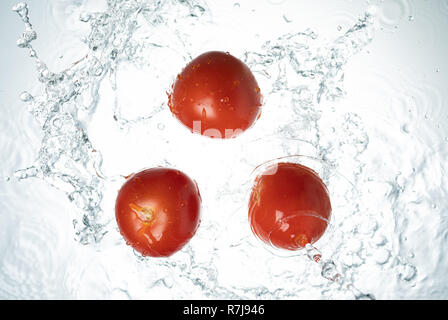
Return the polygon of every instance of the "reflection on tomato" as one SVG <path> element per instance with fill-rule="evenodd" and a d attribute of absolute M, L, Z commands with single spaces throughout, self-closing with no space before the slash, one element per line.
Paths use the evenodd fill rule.
<path fill-rule="evenodd" d="M 297 250 L 302 248 L 308 243 L 312 244 L 320 238 L 326 230 L 331 213 L 331 204 L 326 186 L 317 174 L 309 168 L 295 163 L 279 163 L 273 165 L 256 178 L 250 198 L 249 207 L 249 219 L 252 230 L 261 240 L 276 247 L 291 250 Z"/>
<path fill-rule="evenodd" d="M 115 209 L 117 222 L 120 232 L 128 244 L 144 256 L 161 257 L 167 257 L 179 250 L 193 237 L 200 223 L 200 213 L 201 199 L 198 188 L 195 182 L 182 172 L 174 169 L 164 168 L 153 168 L 144 170 L 130 176 L 121 188 L 117 196 Z"/>
<path fill-rule="evenodd" d="M 213 51 L 202 54 L 190 62 L 177 77 L 172 88 L 172 92 L 169 96 L 169 107 L 173 114 L 186 126 L 190 128 L 193 132 L 214 138 L 231 138 L 235 137 L 251 126 L 260 115 L 262 97 L 256 80 L 249 68 L 241 61 L 228 53 Z"/>

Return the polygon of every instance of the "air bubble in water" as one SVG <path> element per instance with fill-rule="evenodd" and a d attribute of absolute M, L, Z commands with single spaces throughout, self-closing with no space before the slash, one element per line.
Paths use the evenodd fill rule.
<path fill-rule="evenodd" d="M 81 14 L 80 12 L 79 20 L 82 22 L 86 22 L 90 21 L 91 17 L 91 15 L 87 12 L 82 12 Z"/>
<path fill-rule="evenodd" d="M 203 15 L 205 13 L 205 9 L 202 6 L 198 5 L 194 5 L 191 15 L 195 17 L 199 17 Z"/>
<path fill-rule="evenodd" d="M 18 170 L 14 172 L 14 177 L 18 179 L 19 180 L 21 180 L 37 176 L 39 172 L 37 168 L 35 167 L 28 167 L 30 168 L 22 169 Z"/>
<path fill-rule="evenodd" d="M 413 266 L 409 264 L 400 264 L 398 267 L 398 274 L 400 279 L 404 281 L 409 282 L 415 278 L 417 274 L 417 269 Z"/>
<path fill-rule="evenodd" d="M 340 273 L 337 270 L 335 263 L 332 261 L 327 261 L 329 262 L 325 262 L 325 263 L 322 267 L 321 276 L 331 281 L 337 281 L 339 277 L 341 277 Z"/>
<path fill-rule="evenodd" d="M 33 96 L 27 92 L 25 91 L 20 94 L 20 99 L 24 102 L 28 102 L 32 100 L 33 98 Z"/>
<path fill-rule="evenodd" d="M 403 126 L 402 124 L 402 131 L 407 134 L 411 133 L 410 132 L 408 124 L 404 124 Z"/>
<path fill-rule="evenodd" d="M 15 5 L 12 8 L 13 11 L 17 12 L 17 13 L 25 24 L 28 26 L 29 26 L 28 9 L 27 3 L 23 2 L 20 2 Z"/>
<path fill-rule="evenodd" d="M 37 35 L 35 31 L 27 27 L 27 28 L 23 33 L 20 39 L 17 40 L 17 46 L 21 48 L 24 48 L 29 46 L 30 42 L 31 42 L 36 39 L 37 39 Z"/>
<path fill-rule="evenodd" d="M 18 3 L 12 7 L 12 10 L 18 12 L 23 10 L 27 8 L 27 4 L 24 2 L 20 2 Z"/>

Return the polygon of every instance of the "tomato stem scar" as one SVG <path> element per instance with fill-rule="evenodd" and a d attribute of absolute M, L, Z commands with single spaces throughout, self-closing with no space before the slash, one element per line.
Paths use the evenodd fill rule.
<path fill-rule="evenodd" d="M 294 242 L 295 242 L 301 247 L 305 247 L 307 243 L 311 243 L 310 242 L 305 234 L 299 234 L 294 238 Z"/>
<path fill-rule="evenodd" d="M 133 203 L 130 203 L 129 206 L 134 213 L 138 216 L 138 218 L 144 222 L 148 223 L 153 221 L 154 219 L 154 212 L 152 209 L 148 208 L 144 208 L 137 205 Z"/>

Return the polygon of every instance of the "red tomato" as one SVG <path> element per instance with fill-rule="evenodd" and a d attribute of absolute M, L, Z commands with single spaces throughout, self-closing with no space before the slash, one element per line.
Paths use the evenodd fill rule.
<path fill-rule="evenodd" d="M 177 77 L 172 87 L 172 92 L 169 96 L 169 107 L 173 114 L 186 126 L 196 133 L 215 138 L 230 138 L 235 137 L 251 126 L 260 115 L 262 97 L 256 80 L 249 68 L 241 61 L 228 53 L 213 51 L 202 54 L 190 62 Z"/>
<path fill-rule="evenodd" d="M 326 230 L 331 213 L 331 204 L 326 186 L 316 173 L 309 168 L 299 164 L 291 163 L 279 163 L 270 167 L 262 174 L 256 178 L 250 198 L 249 209 L 249 219 L 252 230 L 261 240 L 276 247 L 291 250 L 301 249 L 308 243 L 312 244 L 320 238 Z"/>
<path fill-rule="evenodd" d="M 117 196 L 115 208 L 116 218 L 120 232 L 128 244 L 144 256 L 161 257 L 167 257 L 179 250 L 193 237 L 200 223 L 200 213 L 201 199 L 198 188 L 195 182 L 182 172 L 174 169 L 164 168 L 151 168 L 131 175 L 121 188 Z"/>

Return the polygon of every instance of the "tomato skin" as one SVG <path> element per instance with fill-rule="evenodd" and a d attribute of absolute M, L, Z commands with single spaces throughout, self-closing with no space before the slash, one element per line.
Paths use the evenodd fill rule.
<path fill-rule="evenodd" d="M 130 176 L 120 189 L 116 201 L 115 210 L 117 223 L 121 233 L 127 243 L 144 256 L 161 257 L 167 257 L 181 249 L 194 235 L 200 223 L 200 214 L 201 198 L 196 183 L 179 170 L 167 168 L 151 168 L 139 172 Z"/>
<path fill-rule="evenodd" d="M 297 250 L 303 248 L 306 244 L 315 242 L 325 233 L 331 214 L 331 204 L 326 186 L 317 174 L 309 168 L 299 164 L 282 162 L 268 168 L 265 173 L 256 177 L 249 203 L 249 220 L 253 233 L 263 241 L 276 247 L 289 250 Z"/>
<path fill-rule="evenodd" d="M 235 137 L 251 126 L 261 114 L 262 97 L 256 79 L 248 67 L 240 60 L 227 53 L 216 51 L 211 51 L 198 56 L 187 65 L 177 77 L 172 87 L 172 91 L 169 95 L 169 107 L 173 114 L 186 126 L 193 132 L 214 138 L 231 138 Z"/>

